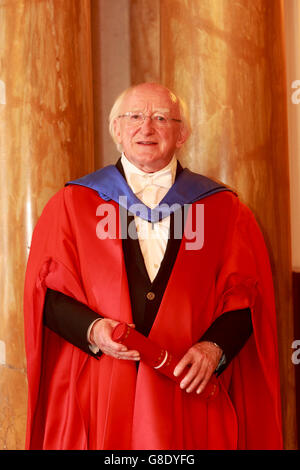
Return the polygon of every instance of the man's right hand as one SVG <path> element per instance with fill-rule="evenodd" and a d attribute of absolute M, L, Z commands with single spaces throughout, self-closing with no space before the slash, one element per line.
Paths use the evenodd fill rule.
<path fill-rule="evenodd" d="M 111 319 L 104 318 L 96 321 L 92 327 L 89 338 L 91 343 L 96 345 L 103 353 L 118 359 L 127 360 L 132 360 L 136 361 L 141 359 L 138 351 L 134 350 L 128 350 L 126 346 L 116 342 L 112 341 L 112 332 L 115 327 L 119 322 Z M 129 326 L 134 327 L 131 323 Z"/>

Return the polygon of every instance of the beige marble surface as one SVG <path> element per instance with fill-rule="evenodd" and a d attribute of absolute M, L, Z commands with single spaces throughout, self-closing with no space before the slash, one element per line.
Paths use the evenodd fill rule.
<path fill-rule="evenodd" d="M 68 180 L 82 175 L 94 169 L 93 156 L 93 126 L 91 82 L 90 25 L 89 1 L 57 0 L 0 1 L 0 80 L 1 86 L 0 105 L 0 224 L 2 228 L 0 235 L 0 352 L 0 449 L 22 449 L 24 445 L 27 391 L 23 327 L 23 290 L 25 269 L 33 228 L 46 202 Z"/>
<path fill-rule="evenodd" d="M 299 215 L 300 211 L 300 118 L 300 56 L 299 52 L 300 36 L 300 4 L 299 0 L 284 0 L 286 50 L 287 64 L 287 95 L 289 130 L 290 168 L 291 196 L 291 215 L 292 249 L 292 263 L 293 271 L 300 273 L 300 219 Z"/>

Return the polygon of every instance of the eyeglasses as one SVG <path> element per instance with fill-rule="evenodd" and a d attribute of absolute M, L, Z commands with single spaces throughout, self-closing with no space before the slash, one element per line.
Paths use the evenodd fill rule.
<path fill-rule="evenodd" d="M 154 113 L 150 116 L 145 115 L 144 113 L 138 112 L 128 112 L 118 116 L 118 118 L 123 118 L 126 120 L 126 124 L 129 126 L 135 126 L 142 125 L 146 118 L 149 117 L 154 125 L 159 127 L 163 127 L 168 125 L 170 121 L 181 122 L 182 122 L 182 120 L 173 118 L 170 118 L 161 113 L 157 112 Z"/>

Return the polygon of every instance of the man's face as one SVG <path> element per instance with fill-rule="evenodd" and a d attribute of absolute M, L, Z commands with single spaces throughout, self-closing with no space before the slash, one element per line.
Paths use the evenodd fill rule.
<path fill-rule="evenodd" d="M 188 134 L 182 123 L 169 119 L 165 127 L 148 118 L 154 113 L 158 112 L 168 117 L 180 120 L 180 113 L 178 104 L 174 102 L 168 90 L 161 86 L 153 84 L 144 84 L 138 86 L 129 92 L 125 97 L 121 106 L 120 115 L 130 112 L 142 113 L 148 117 L 142 123 L 131 125 L 128 122 L 127 118 L 120 117 L 115 120 L 115 134 L 118 141 L 122 146 L 127 159 L 140 169 L 147 172 L 152 172 L 157 171 L 165 167 L 170 161 L 176 149 L 180 148 L 187 139 Z"/>

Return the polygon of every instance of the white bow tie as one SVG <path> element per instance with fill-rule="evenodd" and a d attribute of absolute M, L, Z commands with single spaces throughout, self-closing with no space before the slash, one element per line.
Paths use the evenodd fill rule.
<path fill-rule="evenodd" d="M 141 175 L 143 174 L 132 173 L 129 178 L 129 181 L 135 193 L 138 193 L 147 187 L 147 186 L 152 185 L 169 189 L 172 185 L 172 174 L 171 170 L 166 170 L 168 171 L 158 174 L 149 174 Z"/>

